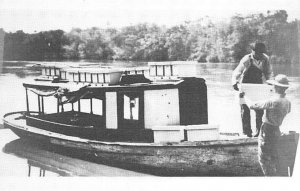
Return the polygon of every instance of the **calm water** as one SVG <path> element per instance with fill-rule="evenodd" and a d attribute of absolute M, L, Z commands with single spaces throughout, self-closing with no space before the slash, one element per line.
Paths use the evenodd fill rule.
<path fill-rule="evenodd" d="M 133 172 L 106 166 L 50 152 L 23 142 L 9 130 L 5 129 L 0 129 L 0 147 L 4 149 L 0 153 L 0 176 L 38 176 L 55 176 L 136 176 L 144 175 L 142 174 Z M 230 80 L 232 71 L 236 66 L 236 64 L 213 64 L 200 64 L 197 74 L 205 79 L 208 87 L 208 105 L 209 123 L 220 124 L 220 132 L 226 132 L 241 133 L 240 109 L 236 97 L 236 92 L 232 89 Z M 34 65 L 42 62 L 14 62 L 12 63 L 4 63 L 3 67 L 0 71 L 0 115 L 1 117 L 6 113 L 14 111 L 26 110 L 25 97 L 25 92 L 22 84 L 24 81 L 31 80 L 42 73 Z M 292 101 L 292 111 L 286 118 L 281 127 L 282 132 L 287 132 L 291 130 L 299 132 L 300 116 L 300 66 L 274 66 L 274 74 L 282 73 L 288 75 L 292 84 L 287 93 L 287 97 Z M 102 63 L 102 65 L 111 65 L 119 67 L 127 67 L 138 65 L 132 62 L 125 63 L 118 62 L 116 63 Z M 99 65 L 99 63 L 94 63 L 88 62 L 87 65 Z M 41 168 L 46 169 L 46 172 L 40 171 Z M 252 122 L 254 125 L 254 118 Z"/>

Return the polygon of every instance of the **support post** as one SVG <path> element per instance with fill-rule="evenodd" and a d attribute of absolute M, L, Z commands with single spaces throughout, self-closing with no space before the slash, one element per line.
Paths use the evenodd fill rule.
<path fill-rule="evenodd" d="M 72 111 L 74 111 L 74 103 L 70 103 L 72 104 Z"/>
<path fill-rule="evenodd" d="M 80 100 L 79 98 L 78 103 L 78 112 L 80 112 L 81 111 Z"/>
<path fill-rule="evenodd" d="M 40 115 L 41 113 L 41 106 L 40 99 L 40 95 L 38 95 L 38 111 Z"/>
<path fill-rule="evenodd" d="M 59 98 L 57 96 L 57 113 L 59 113 Z"/>
<path fill-rule="evenodd" d="M 28 90 L 29 89 L 25 88 L 26 92 L 26 101 L 27 113 L 29 113 L 29 103 L 28 94 Z"/>
<path fill-rule="evenodd" d="M 44 114 L 44 96 L 41 96 L 42 106 L 42 114 Z"/>
<path fill-rule="evenodd" d="M 30 177 L 31 173 L 31 166 L 32 165 L 28 164 L 28 177 Z"/>
<path fill-rule="evenodd" d="M 93 102 L 91 97 L 90 102 L 90 113 L 93 114 Z"/>

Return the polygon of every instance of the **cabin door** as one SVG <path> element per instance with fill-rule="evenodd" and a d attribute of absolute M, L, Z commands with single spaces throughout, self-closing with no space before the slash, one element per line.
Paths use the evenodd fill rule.
<path fill-rule="evenodd" d="M 118 101 L 117 105 L 118 109 L 118 128 L 121 129 L 144 129 L 144 96 L 143 91 L 127 91 L 123 92 L 118 92 Z"/>

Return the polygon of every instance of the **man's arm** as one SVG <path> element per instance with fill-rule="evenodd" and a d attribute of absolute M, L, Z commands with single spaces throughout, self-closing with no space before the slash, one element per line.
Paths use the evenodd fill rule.
<path fill-rule="evenodd" d="M 233 72 L 232 77 L 232 85 L 234 85 L 238 83 L 246 67 L 245 66 L 246 63 L 248 59 L 247 60 L 247 56 L 246 56 L 244 57 L 243 57 L 239 63 L 239 64 Z"/>
<path fill-rule="evenodd" d="M 265 72 L 264 72 L 266 80 L 268 80 L 273 79 L 274 75 L 273 74 L 272 64 L 271 66 L 269 58 L 266 54 L 264 54 L 266 61 Z"/>
<path fill-rule="evenodd" d="M 271 100 L 266 100 L 268 101 L 263 101 L 252 103 L 251 101 L 250 104 L 249 108 L 251 109 L 258 110 L 271 109 L 275 107 L 275 103 Z"/>

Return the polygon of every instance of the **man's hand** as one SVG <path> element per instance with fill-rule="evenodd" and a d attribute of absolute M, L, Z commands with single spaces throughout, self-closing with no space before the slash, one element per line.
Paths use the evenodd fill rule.
<path fill-rule="evenodd" d="M 239 91 L 238 84 L 239 83 L 235 83 L 233 86 L 234 90 Z"/>
<path fill-rule="evenodd" d="M 245 92 L 241 92 L 239 95 L 240 98 L 244 98 Z"/>

